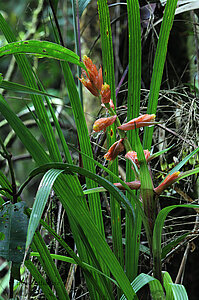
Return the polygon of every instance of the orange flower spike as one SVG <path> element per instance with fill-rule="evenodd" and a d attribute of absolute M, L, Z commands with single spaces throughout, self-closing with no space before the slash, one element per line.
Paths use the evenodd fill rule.
<path fill-rule="evenodd" d="M 99 92 L 97 88 L 94 86 L 90 80 L 91 79 L 85 78 L 82 76 L 80 80 L 85 87 L 95 96 L 97 97 L 99 96 Z"/>
<path fill-rule="evenodd" d="M 170 175 L 170 174 L 166 176 L 162 183 L 157 187 L 154 189 L 155 193 L 159 195 L 172 184 L 177 180 L 180 173 L 179 170 L 178 172 L 174 172 L 174 173 Z"/>
<path fill-rule="evenodd" d="M 114 123 L 117 117 L 117 115 L 116 115 L 109 117 L 105 118 L 101 118 L 95 121 L 94 125 L 93 126 L 93 130 L 96 132 L 98 132 L 102 130 L 105 130 L 106 128 Z"/>
<path fill-rule="evenodd" d="M 98 72 L 98 76 L 96 76 L 96 80 L 95 84 L 99 91 L 100 90 L 101 90 L 103 82 L 102 69 L 102 68 L 101 66 Z"/>
<path fill-rule="evenodd" d="M 136 123 L 136 128 L 144 127 L 147 126 L 154 125 L 155 115 L 156 114 L 150 114 L 152 115 L 146 114 L 144 115 L 143 115 L 133 119 L 127 123 L 124 124 L 118 127 L 118 129 L 122 130 L 126 130 L 126 131 L 130 130 L 135 129 L 135 125 Z"/>
<path fill-rule="evenodd" d="M 125 158 L 126 158 L 135 163 L 139 169 L 139 165 L 137 157 L 137 153 L 134 151 L 130 151 L 126 153 Z M 146 161 L 147 161 L 150 156 L 150 151 L 148 150 L 144 150 L 144 153 Z"/>
<path fill-rule="evenodd" d="M 104 156 L 105 159 L 111 161 L 113 161 L 118 155 L 118 154 L 124 150 L 123 139 L 120 139 L 120 140 L 116 142 L 110 147 L 108 151 Z"/>
<path fill-rule="evenodd" d="M 101 99 L 102 103 L 109 103 L 111 99 L 111 94 L 110 87 L 109 85 L 105 83 L 104 85 L 103 83 L 101 90 L 100 95 L 101 93 Z"/>
<path fill-rule="evenodd" d="M 100 91 L 102 86 L 103 80 L 102 73 L 102 69 L 101 67 L 98 73 L 95 63 L 94 65 L 92 61 L 89 57 L 88 58 L 85 54 L 83 57 L 83 61 L 87 69 L 88 73 L 88 75 L 85 70 L 82 70 L 82 75 L 80 80 L 85 87 L 95 96 L 100 96 Z"/>

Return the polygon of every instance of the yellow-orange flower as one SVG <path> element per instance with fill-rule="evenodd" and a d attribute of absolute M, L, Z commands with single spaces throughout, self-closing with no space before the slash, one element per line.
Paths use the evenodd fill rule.
<path fill-rule="evenodd" d="M 125 158 L 129 159 L 130 161 L 136 164 L 139 169 L 139 164 L 137 156 L 137 153 L 134 151 L 130 151 L 126 153 Z M 150 151 L 148 150 L 144 150 L 144 153 L 146 161 L 147 161 L 150 156 Z M 133 169 L 133 166 L 132 167 Z"/>
<path fill-rule="evenodd" d="M 111 94 L 110 87 L 109 85 L 105 83 L 104 85 L 103 83 L 101 90 L 100 95 L 101 93 L 101 99 L 102 103 L 109 103 L 111 98 Z"/>
<path fill-rule="evenodd" d="M 83 60 L 88 72 L 88 74 L 84 71 L 86 70 L 82 70 L 82 75 L 80 80 L 85 87 L 95 96 L 99 96 L 100 95 L 100 91 L 102 87 L 103 81 L 102 72 L 102 68 L 98 69 L 100 70 L 98 72 L 95 63 L 94 65 L 91 59 L 85 55 L 84 54 Z M 89 76 L 87 75 L 89 74 Z"/>
<path fill-rule="evenodd" d="M 95 121 L 94 125 L 93 126 L 93 130 L 96 132 L 98 132 L 102 130 L 105 130 L 106 128 L 114 123 L 117 117 L 117 115 L 116 115 L 109 117 L 105 118 L 101 118 Z"/>
<path fill-rule="evenodd" d="M 155 115 L 156 114 L 150 114 L 152 115 L 146 114 L 144 115 L 143 115 L 133 119 L 127 123 L 124 124 L 118 127 L 118 129 L 122 130 L 126 130 L 126 131 L 130 130 L 135 129 L 135 124 L 137 129 L 138 128 L 147 126 L 154 125 Z"/>
<path fill-rule="evenodd" d="M 112 161 L 116 158 L 118 154 L 124 150 L 123 139 L 120 139 L 120 140 L 116 142 L 110 147 L 108 151 L 104 156 L 104 158 L 110 161 Z"/>
<path fill-rule="evenodd" d="M 170 175 L 170 174 L 166 176 L 162 183 L 157 187 L 153 190 L 157 193 L 156 194 L 160 195 L 166 188 L 167 188 L 177 180 L 180 173 L 181 172 L 177 171 Z"/>

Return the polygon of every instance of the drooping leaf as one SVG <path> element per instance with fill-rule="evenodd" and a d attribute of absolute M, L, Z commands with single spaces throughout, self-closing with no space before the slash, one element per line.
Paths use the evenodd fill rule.
<path fill-rule="evenodd" d="M 33 237 L 39 223 L 42 215 L 51 190 L 55 180 L 63 171 L 64 170 L 57 170 L 51 169 L 44 175 L 40 183 L 36 196 L 33 206 L 28 227 L 27 238 L 26 245 L 26 249 L 28 248 L 31 243 Z"/>
<path fill-rule="evenodd" d="M 144 286 L 147 284 L 149 284 L 153 298 L 155 300 L 165 299 L 164 298 L 164 293 L 161 285 L 159 281 L 153 277 L 147 274 L 142 273 L 138 275 L 131 284 L 133 288 L 136 293 Z M 123 294 L 122 297 L 121 296 L 120 300 L 126 300 L 126 298 Z"/>
<path fill-rule="evenodd" d="M 60 98 L 57 96 L 53 95 L 40 91 L 36 89 L 30 88 L 30 87 L 8 81 L 2 80 L 2 82 L 0 82 L 0 88 L 7 90 L 13 91 L 16 92 L 28 94 L 32 94 L 44 96 L 44 95 L 47 96 L 56 98 Z"/>
<path fill-rule="evenodd" d="M 0 231 L 2 235 L 0 242 L 0 255 L 9 261 L 17 263 L 22 263 L 25 251 L 26 238 L 28 225 L 28 218 L 24 213 L 24 209 L 27 203 L 23 202 L 20 202 L 12 205 L 12 203 L 5 204 L 0 212 Z"/>
<path fill-rule="evenodd" d="M 28 41 L 22 41 L 10 43 L 2 47 L 0 47 L 0 57 L 5 55 L 14 54 L 30 54 L 39 55 L 40 57 L 44 57 L 53 58 L 59 60 L 61 60 L 75 64 L 86 70 L 85 66 L 80 60 L 79 56 L 72 51 L 60 45 L 50 42 L 46 41 L 42 41 L 30 40 Z"/>

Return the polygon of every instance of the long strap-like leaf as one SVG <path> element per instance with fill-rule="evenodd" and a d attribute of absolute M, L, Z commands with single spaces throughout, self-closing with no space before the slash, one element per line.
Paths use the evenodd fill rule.
<path fill-rule="evenodd" d="M 166 6 L 160 31 L 154 63 L 152 77 L 151 81 L 149 99 L 147 113 L 150 114 L 155 114 L 157 109 L 158 99 L 162 78 L 164 67 L 166 56 L 169 37 L 170 32 L 172 27 L 175 11 L 177 4 L 177 0 L 167 0 Z M 144 134 L 144 142 L 143 140 L 144 149 L 150 149 L 151 147 L 153 131 L 153 127 L 145 127 Z"/>

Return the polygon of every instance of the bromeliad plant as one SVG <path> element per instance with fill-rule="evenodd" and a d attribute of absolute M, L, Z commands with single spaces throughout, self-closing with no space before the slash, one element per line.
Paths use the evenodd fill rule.
<path fill-rule="evenodd" d="M 17 189 L 11 158 L 5 146 L 5 142 L 0 139 L 2 149 L 1 154 L 8 162 L 11 175 L 11 184 L 2 171 L 0 174 L 1 191 L 7 201 L 1 198 L 0 227 L 0 255 L 12 262 L 10 281 L 10 298 L 13 298 L 14 279 L 20 280 L 19 271 L 22 260 L 48 299 L 70 299 L 54 259 L 76 264 L 81 268 L 86 281 L 90 299 L 114 299 L 117 286 L 117 298 L 130 300 L 136 298 L 137 291 L 149 282 L 152 299 L 183 299 L 187 299 L 186 291 L 182 285 L 173 284 L 168 272 L 162 272 L 162 262 L 161 237 L 165 218 L 172 209 L 182 207 L 197 208 L 193 205 L 177 205 L 169 206 L 159 211 L 159 197 L 170 185 L 185 177 L 199 172 L 198 168 L 179 174 L 179 170 L 199 149 L 195 150 L 168 174 L 159 186 L 154 187 L 150 168 L 150 161 L 167 150 L 152 154 L 150 150 L 160 87 L 166 54 L 169 35 L 172 26 L 177 0 L 168 0 L 166 5 L 158 42 L 151 83 L 147 113 L 140 116 L 141 62 L 141 41 L 139 1 L 127 0 L 129 39 L 129 62 L 127 112 L 127 123 L 121 124 L 116 112 L 116 99 L 114 75 L 114 67 L 111 30 L 108 5 L 106 0 L 99 0 L 98 5 L 102 49 L 103 67 L 98 70 L 90 58 L 84 56 L 83 63 L 78 55 L 59 44 L 62 39 L 54 28 L 56 43 L 37 41 L 18 41 L 0 13 L 0 28 L 9 44 L 0 48 L 0 56 L 13 54 L 27 86 L 21 85 L 1 79 L 0 88 L 30 94 L 35 111 L 34 120 L 45 142 L 47 151 L 13 111 L 2 95 L 0 97 L 0 111 L 35 162 L 38 167 L 31 172 L 24 183 Z M 24 54 L 30 54 L 60 60 L 64 78 L 76 125 L 83 168 L 75 165 L 72 159 L 60 125 L 52 107 L 49 97 Z M 104 156 L 109 163 L 109 169 L 93 159 L 92 149 L 80 98 L 68 63 L 72 63 L 83 69 L 80 81 L 93 95 L 100 98 L 108 113 L 108 117 L 99 119 L 94 123 L 93 130 L 97 132 L 103 130 L 107 132 L 108 151 Z M 77 247 L 78 255 L 69 247 L 66 240 L 61 237 L 41 218 L 52 187 L 67 214 L 74 241 Z M 153 276 L 138 273 L 138 265 L 140 246 L 140 239 L 142 223 L 145 229 L 150 253 L 153 261 Z M 108 191 L 110 195 L 111 223 L 113 252 L 106 241 L 99 191 Z M 29 181 L 39 174 L 44 174 L 36 195 L 32 209 L 27 209 L 21 198 L 22 193 Z M 40 223 L 63 248 L 70 257 L 51 253 L 37 228 Z M 126 183 L 118 177 L 118 156 L 125 151 L 126 162 Z M 121 222 L 121 207 L 125 209 L 126 214 L 125 231 L 125 261 L 123 250 Z M 31 256 L 37 257 L 45 275 L 49 278 L 49 285 L 31 260 Z M 96 174 L 96 165 L 103 169 L 108 175 L 107 179 Z M 87 191 L 83 190 L 77 175 L 85 176 Z M 139 127 L 144 127 L 143 147 L 139 138 Z M 179 243 L 179 239 L 169 244 L 163 255 Z M 55 6 L 51 7 L 56 21 Z M 56 135 L 51 124 L 52 118 L 56 131 Z M 61 162 L 64 154 L 65 163 Z M 48 109 L 47 113 L 45 103 Z"/>
<path fill-rule="evenodd" d="M 155 122 L 155 114 L 145 114 L 133 119 L 126 123 L 121 125 L 119 119 L 111 105 L 112 102 L 111 97 L 110 85 L 106 84 L 101 84 L 101 90 L 105 85 L 106 89 L 106 101 L 104 101 L 103 93 L 99 90 L 95 96 L 100 97 L 102 104 L 104 104 L 111 117 L 101 118 L 94 122 L 93 129 L 96 132 L 103 130 L 106 131 L 107 127 L 115 123 L 120 139 L 112 145 L 104 156 L 105 159 L 112 163 L 121 152 L 126 151 L 125 158 L 131 162 L 132 171 L 136 180 L 132 182 L 124 182 L 131 190 L 138 190 L 139 199 L 134 200 L 135 202 L 140 201 L 141 205 L 138 206 L 141 211 L 139 212 L 143 219 L 151 255 L 153 259 L 153 271 L 154 277 L 158 279 L 163 284 L 161 257 L 158 253 L 160 249 L 161 245 L 159 245 L 159 249 L 156 249 L 157 246 L 154 240 L 156 234 L 159 212 L 160 203 L 158 197 L 173 184 L 181 179 L 193 174 L 199 172 L 198 168 L 185 173 L 178 171 L 184 164 L 187 160 L 187 158 L 183 161 L 167 174 L 161 183 L 156 187 L 154 187 L 153 180 L 150 168 L 150 161 L 170 149 L 165 149 L 157 153 L 151 155 L 149 149 L 143 150 L 138 134 L 138 128 L 149 126 L 153 126 L 159 122 Z M 85 65 L 89 65 L 88 73 L 89 75 L 88 80 L 90 84 L 89 88 L 81 78 L 81 80 L 85 87 L 92 92 L 90 86 L 93 85 L 93 90 L 98 80 L 98 72 L 96 76 L 89 71 L 97 68 L 88 57 L 84 56 L 83 61 Z M 129 130 L 135 130 L 136 134 L 135 151 L 132 150 L 131 145 L 125 133 Z M 113 184 L 120 189 L 125 190 L 125 187 L 120 183 Z M 199 149 L 199 148 L 191 153 L 189 157 L 195 154 Z"/>

